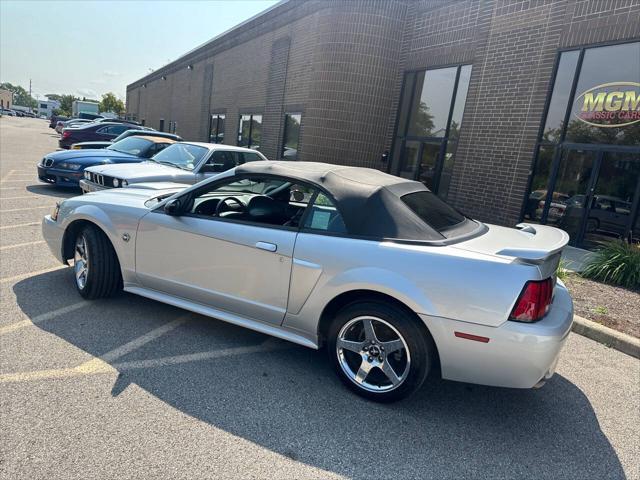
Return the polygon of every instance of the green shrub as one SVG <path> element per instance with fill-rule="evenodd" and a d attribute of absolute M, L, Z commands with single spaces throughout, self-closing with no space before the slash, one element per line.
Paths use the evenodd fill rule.
<path fill-rule="evenodd" d="M 570 274 L 571 273 L 568 267 L 570 263 L 564 259 L 561 259 L 558 265 L 556 273 L 558 278 L 564 282 L 565 281 L 566 281 Z"/>
<path fill-rule="evenodd" d="M 636 290 L 640 289 L 640 243 L 629 243 L 622 241 L 613 241 L 606 244 L 595 253 L 588 262 L 581 274 L 584 277 Z"/>

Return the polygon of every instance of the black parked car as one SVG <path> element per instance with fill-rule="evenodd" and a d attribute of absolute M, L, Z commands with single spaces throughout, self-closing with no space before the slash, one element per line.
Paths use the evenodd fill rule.
<path fill-rule="evenodd" d="M 49 128 L 50 128 L 54 129 L 56 126 L 58 121 L 66 121 L 70 119 L 70 118 L 65 116 L 59 115 L 52 115 L 50 119 L 50 121 Z"/>
<path fill-rule="evenodd" d="M 64 149 L 69 149 L 73 144 L 88 141 L 108 141 L 113 140 L 125 131 L 139 128 L 136 125 L 125 123 L 106 122 L 98 123 L 93 122 L 76 128 L 67 128 L 63 129 L 61 138 L 59 141 L 59 146 Z"/>
<path fill-rule="evenodd" d="M 124 132 L 112 141 L 102 141 L 82 142 L 71 145 L 71 149 L 75 150 L 80 149 L 102 149 L 108 147 L 114 143 L 131 136 L 139 136 L 141 135 L 154 137 L 171 139 L 177 141 L 184 141 L 179 135 L 163 132 L 159 132 L 149 128 L 139 127 L 139 129 L 128 130 Z"/>

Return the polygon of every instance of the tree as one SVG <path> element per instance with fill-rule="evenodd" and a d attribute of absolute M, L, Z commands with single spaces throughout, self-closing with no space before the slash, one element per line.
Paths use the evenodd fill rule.
<path fill-rule="evenodd" d="M 80 99 L 72 95 L 60 95 L 59 99 L 60 103 L 60 107 L 59 110 L 62 115 L 71 117 L 72 113 L 72 109 L 73 111 L 72 105 L 74 101 Z"/>
<path fill-rule="evenodd" d="M 114 93 L 110 92 L 103 95 L 99 105 L 99 112 L 112 112 L 118 114 L 125 113 L 125 107 L 124 102 L 116 97 Z"/>
<path fill-rule="evenodd" d="M 0 88 L 6 90 L 13 92 L 13 105 L 23 106 L 31 108 L 37 108 L 37 101 L 22 87 L 17 85 L 13 85 L 10 83 L 6 82 L 0 84 Z"/>

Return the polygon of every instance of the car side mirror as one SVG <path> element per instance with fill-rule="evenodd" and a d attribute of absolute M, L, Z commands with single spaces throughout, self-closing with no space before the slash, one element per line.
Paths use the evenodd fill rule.
<path fill-rule="evenodd" d="M 169 215 L 176 216 L 180 214 L 181 204 L 180 200 L 178 198 L 168 201 L 164 206 L 164 212 Z"/>

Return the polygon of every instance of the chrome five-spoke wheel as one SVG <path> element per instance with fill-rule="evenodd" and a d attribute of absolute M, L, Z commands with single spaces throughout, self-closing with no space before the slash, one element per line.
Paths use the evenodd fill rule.
<path fill-rule="evenodd" d="M 372 392 L 386 392 L 398 388 L 406 379 L 410 370 L 411 360 L 410 352 L 406 341 L 398 330 L 388 322 L 380 318 L 372 316 L 360 316 L 347 321 L 339 332 L 336 341 L 336 352 L 340 366 L 347 377 L 362 389 Z"/>
<path fill-rule="evenodd" d="M 86 284 L 89 271 L 89 259 L 86 239 L 84 235 L 79 235 L 77 238 L 74 253 L 74 267 L 76 283 L 79 290 L 84 290 Z"/>

